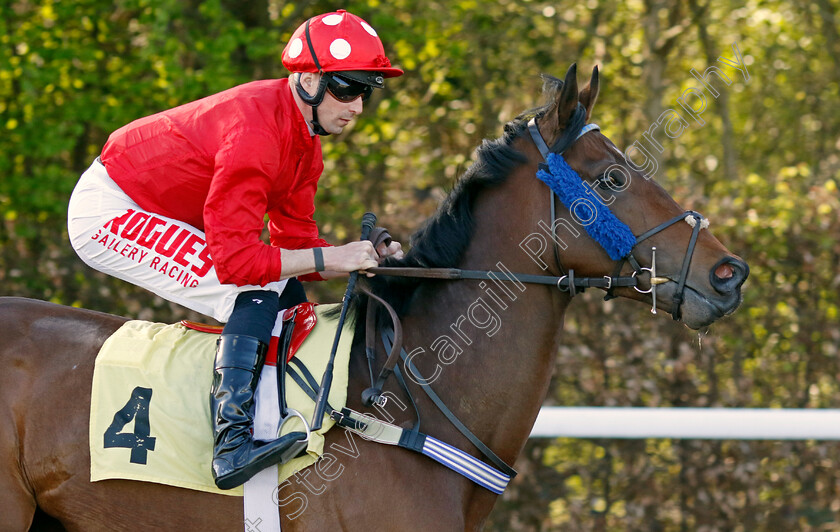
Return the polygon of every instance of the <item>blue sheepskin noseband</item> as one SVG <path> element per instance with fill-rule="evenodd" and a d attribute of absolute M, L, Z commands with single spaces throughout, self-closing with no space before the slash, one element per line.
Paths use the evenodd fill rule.
<path fill-rule="evenodd" d="M 606 205 L 602 204 L 594 194 L 588 193 L 580 176 L 570 167 L 560 153 L 549 153 L 547 159 L 547 172 L 543 164 L 537 174 L 538 179 L 547 184 L 571 213 L 575 219 L 596 242 L 602 246 L 612 260 L 617 261 L 627 256 L 636 243 L 636 239 L 629 227 L 618 219 Z M 597 126 L 590 124 L 583 129 L 578 137 Z"/>

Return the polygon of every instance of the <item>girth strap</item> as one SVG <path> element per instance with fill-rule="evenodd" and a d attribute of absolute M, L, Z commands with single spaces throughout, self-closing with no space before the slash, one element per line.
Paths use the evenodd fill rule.
<path fill-rule="evenodd" d="M 336 424 L 369 440 L 385 444 L 398 446 L 427 456 L 496 494 L 502 494 L 512 477 L 486 464 L 467 453 L 426 434 L 405 429 L 344 407 L 340 412 L 333 411 L 332 416 Z"/>

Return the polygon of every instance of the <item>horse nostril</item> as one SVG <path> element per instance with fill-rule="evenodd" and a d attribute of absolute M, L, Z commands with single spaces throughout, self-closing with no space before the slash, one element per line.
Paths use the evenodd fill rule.
<path fill-rule="evenodd" d="M 712 270 L 710 276 L 711 284 L 719 293 L 727 293 L 738 289 L 746 279 L 748 275 L 749 269 L 746 263 L 733 257 L 729 257 L 720 261 Z"/>
<path fill-rule="evenodd" d="M 718 279 L 726 280 L 730 279 L 735 275 L 735 271 L 734 267 L 730 264 L 726 263 L 720 265 L 715 269 L 714 274 Z"/>

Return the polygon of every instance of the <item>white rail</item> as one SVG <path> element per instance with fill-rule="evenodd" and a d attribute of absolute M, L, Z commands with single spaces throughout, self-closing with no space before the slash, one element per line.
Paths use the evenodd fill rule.
<path fill-rule="evenodd" d="M 530 437 L 612 438 L 631 439 L 657 438 L 756 440 L 840 440 L 840 410 L 830 409 L 765 409 L 743 408 L 658 408 L 636 407 L 542 407 Z"/>

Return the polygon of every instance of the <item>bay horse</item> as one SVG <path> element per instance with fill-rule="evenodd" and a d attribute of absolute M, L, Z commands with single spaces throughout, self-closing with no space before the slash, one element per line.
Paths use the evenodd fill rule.
<path fill-rule="evenodd" d="M 573 296 L 568 277 L 606 279 L 624 272 L 623 278 L 642 278 L 656 246 L 659 276 L 657 307 L 673 314 L 691 328 L 701 328 L 734 311 L 741 301 L 740 288 L 748 274 L 748 266 L 708 232 L 694 230 L 689 223 L 667 223 L 683 216 L 683 209 L 658 185 L 627 160 L 609 139 L 596 130 L 566 142 L 564 157 L 584 182 L 610 200 L 609 209 L 637 235 L 661 228 L 634 246 L 639 265 L 611 259 L 602 247 L 582 230 L 575 233 L 550 221 L 554 201 L 545 184 L 534 177 L 544 157 L 527 125 L 532 117 L 545 144 L 552 147 L 565 138 L 582 109 L 588 122 L 599 91 L 597 66 L 588 84 L 579 92 L 574 64 L 563 80 L 545 77 L 546 103 L 510 122 L 501 138 L 486 142 L 436 214 L 415 235 L 407 257 L 390 265 L 494 270 L 502 266 L 520 274 L 566 276 L 565 286 L 517 285 L 508 291 L 487 282 L 372 277 L 370 287 L 393 303 L 401 315 L 406 346 L 416 354 L 412 361 L 454 413 L 505 462 L 512 465 L 525 444 L 550 383 L 553 355 L 559 346 L 565 311 Z M 7 531 L 46 530 L 243 530 L 242 499 L 123 479 L 91 483 L 88 434 L 91 382 L 95 356 L 105 339 L 124 323 L 126 318 L 20 298 L 3 298 L 0 307 L 0 529 Z M 284 531 L 358 530 L 431 531 L 480 530 L 498 496 L 419 454 L 353 437 L 337 427 L 327 435 L 327 449 L 335 449 L 331 463 L 306 470 L 281 485 L 276 497 Z M 455 429 L 421 392 L 416 395 L 424 432 L 479 457 L 476 448 Z M 360 394 L 367 386 L 368 369 L 359 332 L 351 355 L 348 406 L 364 412 Z M 392 377 L 385 388 L 399 408 L 388 410 L 397 424 L 408 427 L 414 416 Z M 629 286 L 604 286 L 612 294 L 650 303 L 652 297 Z M 574 220 L 573 211 L 558 205 L 557 219 Z M 535 234 L 542 234 L 546 246 L 533 245 Z M 379 365 L 385 357 L 384 347 L 378 346 Z M 365 299 L 360 297 L 357 312 L 364 312 Z"/>

